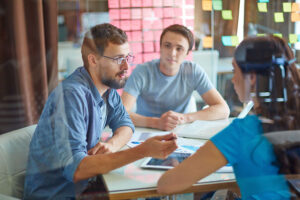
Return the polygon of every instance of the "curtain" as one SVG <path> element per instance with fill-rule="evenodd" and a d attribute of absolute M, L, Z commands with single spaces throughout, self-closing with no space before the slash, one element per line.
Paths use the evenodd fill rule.
<path fill-rule="evenodd" d="M 226 47 L 222 45 L 221 38 L 223 36 L 228 36 L 237 35 L 237 30 L 239 11 L 239 6 L 240 0 L 222 0 L 222 10 L 232 10 L 232 20 L 226 20 L 222 19 L 222 12 L 218 10 L 213 11 L 213 13 L 210 11 L 204 11 L 202 7 L 202 1 L 195 1 L 195 34 L 196 38 L 204 35 L 208 36 L 212 36 L 212 33 L 214 33 L 213 37 L 214 45 L 214 49 L 218 50 L 220 57 L 232 57 L 235 47 Z M 213 28 L 212 25 L 212 18 L 213 20 Z"/>
<path fill-rule="evenodd" d="M 0 133 L 2 133 L 36 123 L 38 120 L 49 93 L 58 84 L 57 49 L 57 0 L 2 0 L 0 3 L 0 42 L 1 46 L 0 51 Z"/>

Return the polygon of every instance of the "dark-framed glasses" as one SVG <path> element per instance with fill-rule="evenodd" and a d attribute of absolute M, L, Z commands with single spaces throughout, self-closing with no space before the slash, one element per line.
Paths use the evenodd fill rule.
<path fill-rule="evenodd" d="M 125 60 L 128 64 L 132 64 L 134 60 L 134 56 L 131 54 L 126 55 L 128 56 L 122 57 L 110 57 L 102 55 L 102 57 L 109 58 L 107 59 L 112 59 L 113 61 L 119 65 L 124 64 Z"/>

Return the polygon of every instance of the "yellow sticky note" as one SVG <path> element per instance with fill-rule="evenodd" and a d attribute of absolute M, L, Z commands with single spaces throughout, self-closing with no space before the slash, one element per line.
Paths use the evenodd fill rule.
<path fill-rule="evenodd" d="M 283 12 L 291 12 L 292 10 L 292 4 L 289 2 L 284 2 L 283 5 Z"/>
<path fill-rule="evenodd" d="M 267 12 L 267 3 L 257 3 L 259 13 L 260 12 Z"/>
<path fill-rule="evenodd" d="M 295 12 L 291 13 L 291 20 L 292 22 L 296 22 L 300 21 L 300 13 L 293 13 Z"/>
<path fill-rule="evenodd" d="M 292 12 L 296 12 L 300 11 L 300 3 L 292 3 Z"/>
<path fill-rule="evenodd" d="M 282 38 L 282 34 L 280 33 L 274 33 L 273 36 L 276 36 Z"/>
<path fill-rule="evenodd" d="M 212 0 L 203 0 L 202 3 L 202 9 L 205 11 L 212 11 Z"/>
<path fill-rule="evenodd" d="M 275 12 L 274 15 L 274 20 L 277 24 L 278 23 L 284 22 L 284 16 L 282 12 Z"/>
<path fill-rule="evenodd" d="M 203 38 L 203 48 L 212 48 L 213 44 L 213 40 L 211 36 L 207 36 Z"/>
<path fill-rule="evenodd" d="M 262 33 L 257 33 L 256 36 L 258 37 L 262 37 L 267 35 L 263 33 Z"/>
<path fill-rule="evenodd" d="M 297 43 L 298 39 L 298 38 L 297 34 L 289 34 L 289 43 L 294 44 L 292 43 Z"/>
<path fill-rule="evenodd" d="M 232 47 L 233 46 L 237 46 L 239 43 L 238 36 L 231 36 Z"/>
<path fill-rule="evenodd" d="M 232 11 L 230 10 L 222 10 L 222 18 L 225 20 L 232 20 Z"/>

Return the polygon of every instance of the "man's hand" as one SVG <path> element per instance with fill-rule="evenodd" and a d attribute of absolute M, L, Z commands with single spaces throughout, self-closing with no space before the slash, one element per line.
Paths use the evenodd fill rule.
<path fill-rule="evenodd" d="M 142 148 L 144 148 L 146 156 L 147 157 L 152 157 L 160 159 L 164 159 L 178 147 L 176 141 L 177 137 L 176 134 L 172 133 L 161 136 L 158 136 L 152 137 L 148 139 L 143 143 L 141 144 Z"/>
<path fill-rule="evenodd" d="M 98 142 L 95 146 L 88 151 L 88 155 L 103 154 L 108 153 L 112 153 L 113 151 L 113 145 L 109 143 Z"/>
<path fill-rule="evenodd" d="M 186 123 L 187 121 L 187 120 L 184 114 L 179 113 L 172 111 L 168 111 L 161 115 L 160 119 L 159 120 L 157 129 L 164 130 L 168 131 L 173 129 L 176 128 L 177 125 Z"/>

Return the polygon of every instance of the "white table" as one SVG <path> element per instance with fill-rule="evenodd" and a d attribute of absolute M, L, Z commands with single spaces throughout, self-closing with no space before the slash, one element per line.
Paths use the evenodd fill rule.
<path fill-rule="evenodd" d="M 160 177 L 165 171 L 163 170 L 151 170 L 139 168 L 144 159 L 142 159 L 112 171 L 106 174 L 102 175 L 110 199 L 129 199 L 133 198 L 144 197 L 159 196 L 156 191 L 157 182 Z M 202 179 L 197 183 L 188 189 L 180 193 L 202 192 L 206 192 L 221 189 L 230 188 L 234 190 L 238 190 L 238 187 L 235 181 L 235 177 L 233 173 L 214 173 Z M 184 144 L 196 145 L 202 142 L 205 142 L 205 140 L 191 139 L 184 139 L 180 141 Z M 139 131 L 149 131 L 149 129 L 144 129 L 138 128 Z"/>

